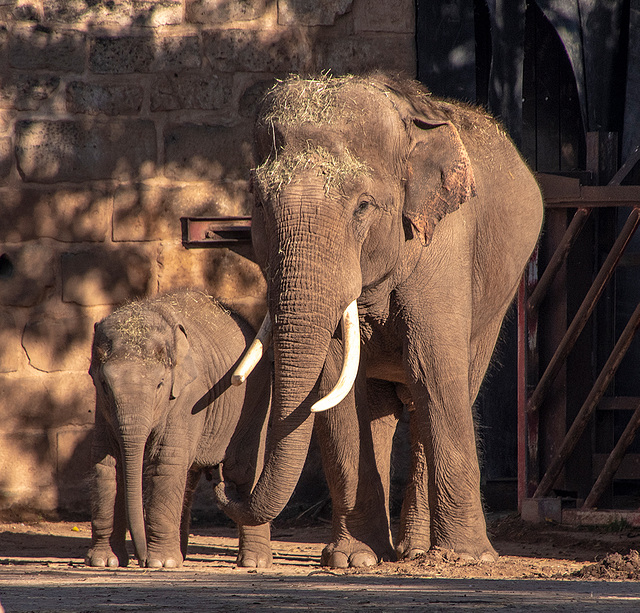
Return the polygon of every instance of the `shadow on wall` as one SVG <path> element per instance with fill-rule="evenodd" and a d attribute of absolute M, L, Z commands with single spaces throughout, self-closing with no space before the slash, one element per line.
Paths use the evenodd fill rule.
<path fill-rule="evenodd" d="M 185 250 L 181 243 L 180 216 L 250 215 L 251 205 L 247 187 L 248 171 L 252 165 L 251 124 L 257 102 L 274 80 L 292 72 L 356 72 L 383 67 L 400 71 L 413 52 L 413 38 L 400 53 L 393 35 L 384 45 L 377 34 L 354 34 L 351 2 L 336 0 L 320 7 L 299 1 L 279 8 L 274 0 L 241 3 L 230 1 L 219 3 L 187 3 L 186 16 L 181 2 L 145 3 L 70 3 L 58 1 L 15 6 L 0 32 L 3 77 L 0 92 L 0 124 L 0 509 L 16 501 L 31 502 L 38 508 L 74 507 L 88 501 L 83 469 L 88 463 L 94 396 L 87 372 L 94 323 L 123 302 L 184 286 L 197 286 L 229 301 L 256 326 L 264 309 L 264 282 L 247 245 L 236 249 Z M 251 28 L 225 26 L 253 21 Z M 186 17 L 192 27 L 186 34 L 182 25 Z M 280 9 L 277 28 L 270 19 Z M 265 30 L 255 27 L 263 18 Z"/>

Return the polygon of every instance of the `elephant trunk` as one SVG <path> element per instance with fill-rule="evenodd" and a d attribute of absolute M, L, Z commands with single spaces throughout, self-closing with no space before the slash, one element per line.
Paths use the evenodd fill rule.
<path fill-rule="evenodd" d="M 332 333 L 327 326 L 309 326 L 309 316 L 303 313 L 288 318 L 280 311 L 273 315 L 273 339 L 275 370 L 272 425 L 269 433 L 267 455 L 262 473 L 248 501 L 241 501 L 227 483 L 220 483 L 214 491 L 218 502 L 228 515 L 238 523 L 246 525 L 259 525 L 273 520 L 284 508 L 291 496 L 300 476 L 308 450 L 314 421 L 311 407 L 315 399 L 314 388 L 323 367 Z M 299 330 L 302 325 L 306 331 L 302 338 L 291 331 Z"/>
<path fill-rule="evenodd" d="M 142 484 L 144 451 L 150 428 L 143 427 L 129 428 L 121 429 L 122 445 L 122 454 L 126 511 L 129 528 L 136 556 L 143 567 L 146 562 L 147 554 L 147 546 L 143 507 L 143 482 Z"/>
<path fill-rule="evenodd" d="M 220 483 L 216 489 L 216 496 L 223 509 L 238 523 L 256 525 L 273 520 L 283 509 L 292 494 L 304 466 L 313 427 L 312 406 L 318 398 L 318 381 L 328 355 L 331 340 L 346 306 L 359 296 L 361 288 L 359 270 L 345 269 L 345 259 L 338 246 L 345 243 L 336 233 L 338 229 L 322 221 L 330 219 L 329 208 L 339 205 L 327 201 L 322 178 L 311 172 L 313 179 L 308 182 L 293 182 L 280 198 L 281 207 L 274 208 L 274 226 L 277 230 L 269 246 L 268 263 L 268 304 L 271 315 L 274 362 L 274 390 L 272 408 L 272 421 L 267 443 L 267 453 L 263 471 L 248 500 L 242 501 L 226 483 Z"/>

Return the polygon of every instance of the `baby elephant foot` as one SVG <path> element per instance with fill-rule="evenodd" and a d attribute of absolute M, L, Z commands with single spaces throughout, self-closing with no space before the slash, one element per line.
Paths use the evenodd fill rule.
<path fill-rule="evenodd" d="M 128 564 L 129 560 L 128 554 L 124 551 L 117 554 L 113 551 L 111 547 L 94 547 L 88 551 L 85 557 L 85 564 L 92 567 L 115 568 L 120 566 L 125 568 Z"/>
<path fill-rule="evenodd" d="M 334 543 L 329 544 L 323 549 L 321 560 L 321 565 L 336 568 L 346 568 L 350 567 L 355 568 L 367 567 L 376 565 L 380 561 L 388 561 L 394 558 L 391 551 L 386 552 L 379 556 L 368 546 L 363 543 L 352 538 L 353 539 L 342 539 Z"/>
<path fill-rule="evenodd" d="M 272 565 L 272 554 L 270 542 L 270 528 L 269 523 L 257 526 L 239 526 L 239 550 L 236 562 L 238 567 L 251 568 L 270 568 Z"/>

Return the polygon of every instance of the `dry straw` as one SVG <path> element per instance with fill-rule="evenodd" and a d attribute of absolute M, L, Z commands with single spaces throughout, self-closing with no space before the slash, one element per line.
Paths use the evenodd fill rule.
<path fill-rule="evenodd" d="M 340 190 L 347 179 L 359 176 L 370 176 L 371 170 L 367 165 L 356 158 L 346 148 L 339 157 L 334 155 L 325 148 L 308 144 L 305 149 L 292 155 L 286 154 L 275 157 L 270 157 L 260 166 L 255 171 L 255 177 L 262 191 L 274 195 L 279 194 L 283 188 L 290 184 L 297 174 L 309 170 L 314 170 L 324 178 L 324 189 L 327 194 L 332 190 Z"/>

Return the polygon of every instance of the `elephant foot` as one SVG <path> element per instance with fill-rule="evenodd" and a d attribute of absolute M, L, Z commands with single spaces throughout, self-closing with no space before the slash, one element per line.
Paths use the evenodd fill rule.
<path fill-rule="evenodd" d="M 248 548 L 241 551 L 239 551 L 236 563 L 238 567 L 251 568 L 270 568 L 272 565 L 272 553 L 270 548 L 267 550 L 256 550 Z"/>
<path fill-rule="evenodd" d="M 379 556 L 367 545 L 353 538 L 349 539 L 345 538 L 333 543 L 328 544 L 323 550 L 321 558 L 321 565 L 336 568 L 357 568 L 374 566 L 381 561 L 390 561 L 396 558 L 390 548 Z"/>
<path fill-rule="evenodd" d="M 239 550 L 236 562 L 238 567 L 251 568 L 270 568 L 272 565 L 272 554 L 270 542 L 270 524 L 263 524 L 258 526 L 238 526 L 239 538 Z"/>
<path fill-rule="evenodd" d="M 158 569 L 174 569 L 182 567 L 183 561 L 182 554 L 178 548 L 174 551 L 169 550 L 161 551 L 149 549 L 145 565 L 147 568 Z"/>
<path fill-rule="evenodd" d="M 438 548 L 452 550 L 459 555 L 461 560 L 468 561 L 495 562 L 500 557 L 489 541 L 485 534 L 482 536 L 465 540 L 458 538 L 447 539 L 437 543 Z"/>
<path fill-rule="evenodd" d="M 116 554 L 110 547 L 94 547 L 88 551 L 85 557 L 85 565 L 98 568 L 109 568 L 126 567 L 129 561 L 129 557 L 125 550 Z"/>
<path fill-rule="evenodd" d="M 412 560 L 422 555 L 424 555 L 430 550 L 430 543 L 429 539 L 422 539 L 408 538 L 408 537 L 400 541 L 396 546 L 396 552 L 398 560 Z"/>

